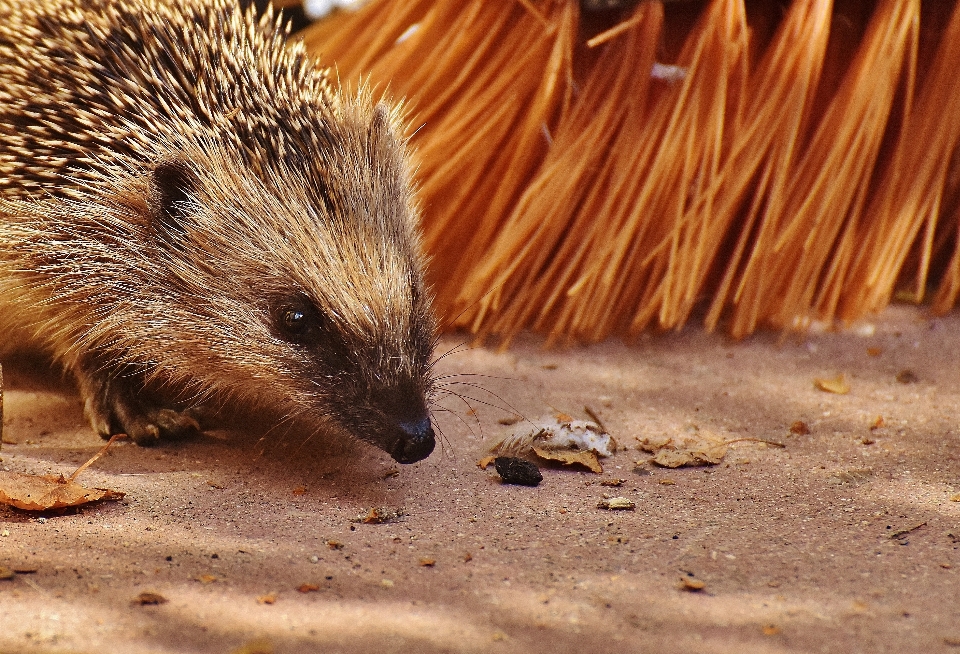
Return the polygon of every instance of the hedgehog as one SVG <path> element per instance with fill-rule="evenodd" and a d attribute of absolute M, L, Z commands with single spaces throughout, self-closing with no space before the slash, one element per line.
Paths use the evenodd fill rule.
<path fill-rule="evenodd" d="M 90 424 L 103 437 L 123 432 L 142 445 L 208 430 L 210 407 L 244 407 L 315 434 L 350 433 L 382 449 L 402 464 L 427 458 L 436 443 L 428 405 L 434 383 L 431 366 L 436 327 L 424 272 L 403 110 L 365 87 L 347 92 L 297 44 L 288 44 L 289 28 L 271 11 L 261 15 L 227 0 L 0 0 L 0 344 L 45 353 L 74 377 Z"/>

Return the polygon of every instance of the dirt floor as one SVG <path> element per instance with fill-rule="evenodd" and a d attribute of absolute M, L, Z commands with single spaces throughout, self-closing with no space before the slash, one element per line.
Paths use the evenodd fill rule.
<path fill-rule="evenodd" d="M 452 396 L 440 397 L 443 443 L 427 461 L 398 468 L 387 456 L 363 446 L 329 446 L 243 437 L 214 437 L 149 450 L 120 442 L 80 480 L 124 491 L 126 499 L 45 517 L 0 507 L 0 565 L 16 572 L 0 584 L 0 652 L 247 653 L 278 652 L 960 652 L 960 315 L 931 319 L 916 309 L 899 307 L 852 331 L 785 339 L 767 334 L 739 343 L 698 330 L 561 351 L 546 351 L 531 337 L 504 354 L 478 348 L 446 356 L 438 369 L 478 410 Z M 50 373 L 21 361 L 8 361 L 2 470 L 37 473 L 69 472 L 103 445 L 84 423 L 77 395 Z M 562 411 L 580 419 L 590 406 L 625 449 L 604 460 L 603 474 L 546 466 L 539 488 L 502 485 L 496 472 L 477 468 L 486 442 L 525 427 L 499 424 L 515 412 L 531 419 Z M 709 467 L 659 469 L 636 446 L 638 436 L 709 434 L 728 439 L 754 438 L 785 444 L 784 448 L 751 440 L 732 444 L 721 464 Z M 356 523 L 373 506 L 403 511 L 403 518 L 382 524 Z M 815 389 L 813 380 L 844 374 L 851 391 L 843 396 Z M 604 511 L 597 504 L 608 496 L 622 496 L 636 503 L 633 511 Z M 167 603 L 143 606 L 134 600 L 143 592 L 159 593 Z M 441 352 L 458 344 L 448 337 Z"/>

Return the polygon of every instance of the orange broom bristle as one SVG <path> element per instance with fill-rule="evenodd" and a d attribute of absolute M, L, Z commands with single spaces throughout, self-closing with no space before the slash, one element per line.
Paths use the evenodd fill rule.
<path fill-rule="evenodd" d="M 739 338 L 763 327 L 798 330 L 813 320 L 851 321 L 881 309 L 905 286 L 918 302 L 932 286 L 934 310 L 949 311 L 960 293 L 957 151 L 960 135 L 960 89 L 953 69 L 960 60 L 960 8 L 921 9 L 919 0 L 881 0 L 864 10 L 845 2 L 843 14 L 830 0 L 795 0 L 786 9 L 772 3 L 747 7 L 743 0 L 718 0 L 693 6 L 643 2 L 605 22 L 582 14 L 575 0 L 453 1 L 374 0 L 365 6 L 314 25 L 302 34 L 307 46 L 348 81 L 372 80 L 408 102 L 414 120 L 425 246 L 433 258 L 432 279 L 439 310 L 452 324 L 508 340 L 523 329 L 545 333 L 550 341 L 591 340 L 655 329 L 676 329 L 697 315 L 710 330 L 720 326 Z M 672 61 L 684 74 L 657 80 L 651 72 L 668 57 L 680 26 L 682 43 Z"/>

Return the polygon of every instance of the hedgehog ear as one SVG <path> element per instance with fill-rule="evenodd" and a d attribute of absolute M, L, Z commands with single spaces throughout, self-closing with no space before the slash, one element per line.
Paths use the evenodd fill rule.
<path fill-rule="evenodd" d="M 163 231 L 179 233 L 184 233 L 183 224 L 187 217 L 186 203 L 196 188 L 197 180 L 185 161 L 176 159 L 159 162 L 152 171 L 151 186 L 151 218 L 154 226 Z"/>

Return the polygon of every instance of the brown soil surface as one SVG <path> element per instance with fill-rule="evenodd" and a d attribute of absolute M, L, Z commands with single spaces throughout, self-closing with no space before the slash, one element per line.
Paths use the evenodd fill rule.
<path fill-rule="evenodd" d="M 0 567 L 21 571 L 0 582 L 0 652 L 261 653 L 269 652 L 960 652 L 960 315 L 933 319 L 901 306 L 854 330 L 781 339 L 769 334 L 738 343 L 698 330 L 560 351 L 544 351 L 537 340 L 523 340 L 505 354 L 477 348 L 446 356 L 438 366 L 447 388 L 476 400 L 440 397 L 443 444 L 426 462 L 398 468 L 387 456 L 363 446 L 302 444 L 295 438 L 213 437 L 148 450 L 122 442 L 91 467 L 79 481 L 125 491 L 126 499 L 42 517 L 0 507 Z M 69 472 L 103 445 L 84 423 L 76 393 L 44 369 L 9 360 L 2 470 L 34 473 Z M 499 424 L 514 412 L 533 419 L 559 411 L 584 418 L 584 405 L 595 410 L 624 449 L 604 461 L 604 474 L 545 466 L 540 487 L 503 486 L 493 468 L 477 469 L 486 441 L 524 427 Z M 753 441 L 738 441 L 716 467 L 657 469 L 636 446 L 637 435 L 690 434 L 698 430 L 730 439 L 752 438 L 784 443 L 784 448 Z M 402 519 L 384 524 L 355 523 L 372 506 L 404 511 Z M 844 396 L 816 390 L 813 380 L 842 374 L 852 390 Z M 607 494 L 635 500 L 634 511 L 605 511 L 596 505 Z M 142 591 L 160 593 L 168 602 L 144 606 L 133 602 Z M 682 579 L 703 581 L 700 591 L 680 589 Z M 790 433 L 796 420 L 806 423 L 810 433 Z M 626 480 L 618 488 L 600 484 L 613 478 Z"/>

